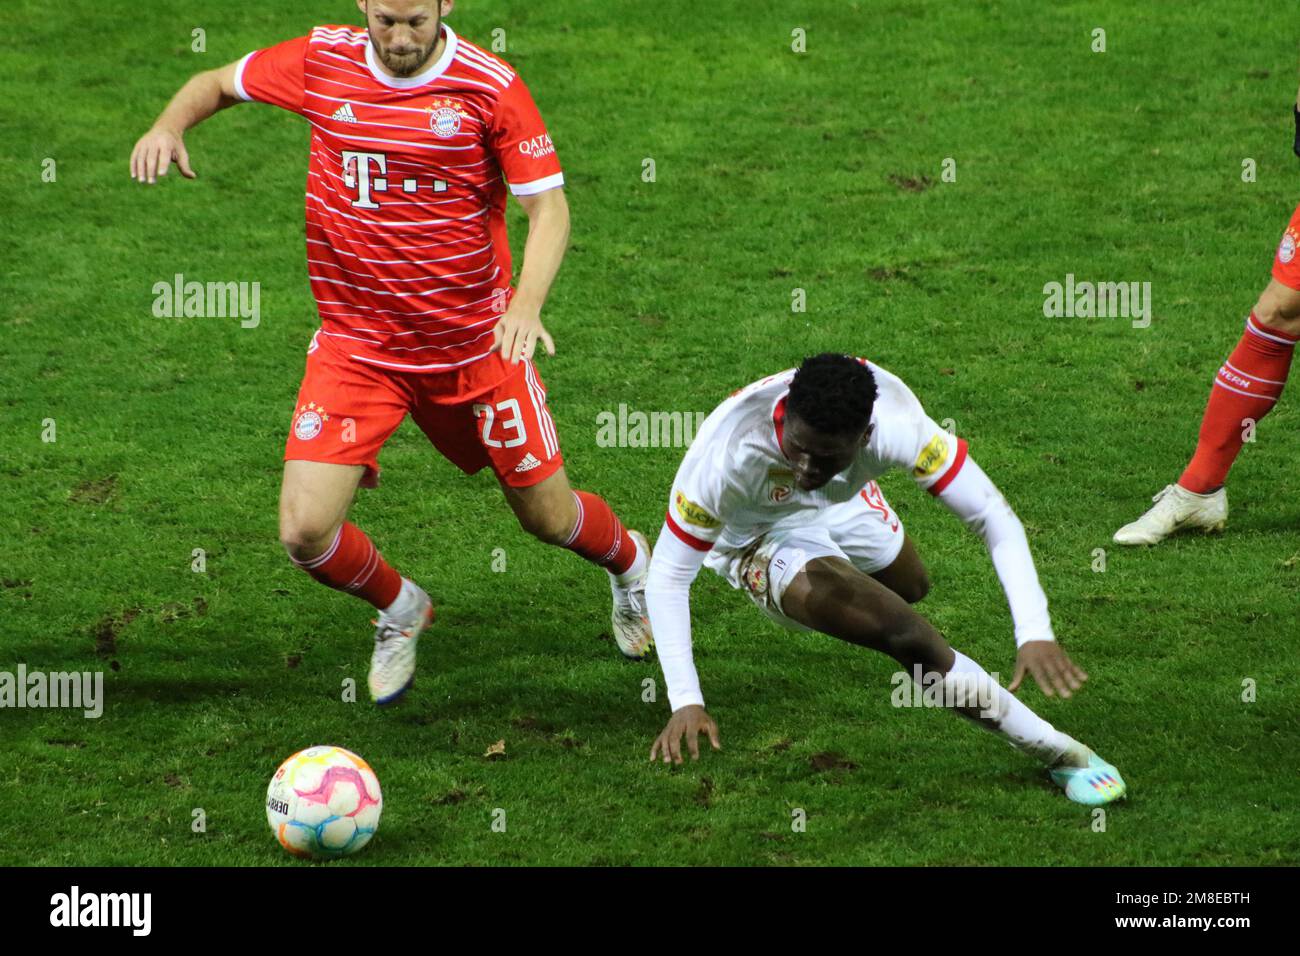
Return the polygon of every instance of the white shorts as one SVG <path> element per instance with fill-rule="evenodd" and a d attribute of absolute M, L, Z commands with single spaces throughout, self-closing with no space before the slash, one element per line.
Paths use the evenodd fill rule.
<path fill-rule="evenodd" d="M 811 629 L 785 615 L 781 608 L 781 598 L 787 585 L 809 561 L 822 557 L 838 557 L 848 561 L 865 574 L 873 574 L 893 564 L 902 549 L 905 535 L 901 520 L 885 499 L 874 481 L 850 501 L 825 508 L 812 519 L 797 526 L 772 529 L 742 547 L 724 550 L 716 548 L 709 552 L 704 564 L 736 588 L 744 591 L 763 612 L 787 628 L 806 631 Z"/>

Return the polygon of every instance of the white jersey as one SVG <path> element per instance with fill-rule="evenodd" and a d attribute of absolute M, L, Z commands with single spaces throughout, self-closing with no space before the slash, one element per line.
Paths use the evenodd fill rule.
<path fill-rule="evenodd" d="M 815 491 L 800 490 L 781 448 L 786 396 L 796 370 L 781 372 L 743 388 L 718 406 L 705 421 L 681 463 L 672 488 L 665 522 L 655 547 L 646 588 L 647 607 L 672 709 L 704 704 L 691 649 L 689 588 L 703 565 L 722 573 L 732 557 L 768 533 L 815 524 L 825 510 L 849 502 L 875 479 L 890 470 L 905 470 L 984 540 L 1009 603 L 1017 644 L 1054 639 L 1045 596 L 1040 587 L 1022 524 L 982 469 L 968 456 L 966 444 L 930 419 L 911 390 L 896 376 L 860 358 L 872 372 L 877 386 L 869 439 L 848 467 Z"/>
<path fill-rule="evenodd" d="M 912 391 L 896 376 L 870 362 L 860 359 L 873 372 L 878 392 L 871 419 L 872 435 L 849 467 L 815 490 L 801 490 L 780 447 L 785 414 L 785 399 L 796 370 L 792 369 L 765 378 L 734 393 L 707 417 L 686 454 L 674 481 L 667 516 L 668 527 L 685 543 L 698 550 L 742 548 L 766 532 L 807 523 L 812 512 L 852 500 L 872 481 L 890 470 L 908 470 L 918 483 L 936 495 L 956 476 L 966 458 L 966 444 L 930 419 Z"/>

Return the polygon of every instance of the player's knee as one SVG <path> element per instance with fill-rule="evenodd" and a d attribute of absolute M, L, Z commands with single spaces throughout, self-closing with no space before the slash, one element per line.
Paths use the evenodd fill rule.
<path fill-rule="evenodd" d="M 1300 291 L 1294 290 L 1273 281 L 1262 293 L 1253 310 L 1256 320 L 1263 325 L 1291 335 L 1300 334 Z"/>
<path fill-rule="evenodd" d="M 922 570 L 919 574 L 910 578 L 901 584 L 896 592 L 901 597 L 910 604 L 916 604 L 925 598 L 930 589 L 930 581 L 926 572 Z"/>
<path fill-rule="evenodd" d="M 280 527 L 280 541 L 289 556 L 296 561 L 305 561 L 318 556 L 327 550 L 337 529 L 336 523 L 319 517 L 290 512 L 281 514 Z"/>

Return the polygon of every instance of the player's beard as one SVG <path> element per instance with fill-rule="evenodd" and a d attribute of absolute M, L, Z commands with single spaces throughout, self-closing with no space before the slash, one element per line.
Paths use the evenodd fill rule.
<path fill-rule="evenodd" d="M 399 77 L 408 77 L 416 75 L 424 68 L 437 48 L 441 35 L 441 22 L 439 18 L 432 42 L 428 47 L 399 55 L 394 54 L 380 46 L 375 38 L 371 36 L 371 42 L 379 58 L 386 68 Z"/>

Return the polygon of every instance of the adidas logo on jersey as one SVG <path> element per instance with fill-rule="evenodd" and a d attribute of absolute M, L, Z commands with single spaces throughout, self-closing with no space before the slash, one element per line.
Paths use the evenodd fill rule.
<path fill-rule="evenodd" d="M 354 114 L 350 103 L 346 103 L 333 113 L 332 120 L 355 124 L 359 121 Z"/>
<path fill-rule="evenodd" d="M 529 452 L 516 466 L 514 472 L 525 472 L 540 466 L 541 462 Z"/>

